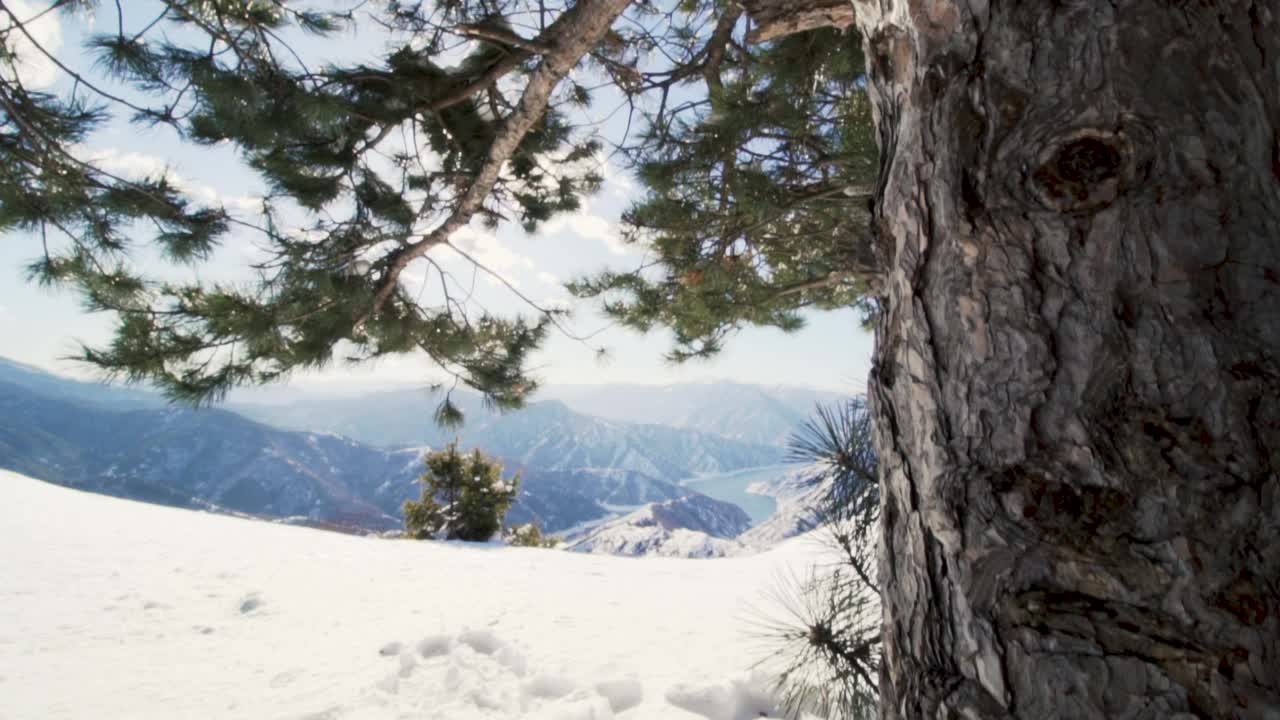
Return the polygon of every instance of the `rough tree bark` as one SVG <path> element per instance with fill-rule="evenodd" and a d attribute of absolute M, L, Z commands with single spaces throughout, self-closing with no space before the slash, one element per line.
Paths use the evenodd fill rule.
<path fill-rule="evenodd" d="M 854 0 L 866 45 L 885 166 L 876 210 L 879 247 L 887 267 L 872 392 L 882 456 L 886 641 L 882 696 L 888 718 L 1280 718 L 1280 5 L 1268 0 Z"/>

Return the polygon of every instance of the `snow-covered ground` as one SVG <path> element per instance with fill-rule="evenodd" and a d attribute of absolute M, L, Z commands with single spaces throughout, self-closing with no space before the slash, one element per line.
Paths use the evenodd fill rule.
<path fill-rule="evenodd" d="M 373 539 L 131 502 L 69 490 L 0 470 L 0 720 L 199 718 L 350 720 L 365 718 L 481 718 L 742 720 L 775 716 L 768 677 L 750 667 L 770 649 L 750 628 L 768 610 L 767 591 L 780 575 L 802 571 L 823 553 L 814 542 L 799 537 L 758 556 L 709 560 L 610 557 L 532 549 Z"/>

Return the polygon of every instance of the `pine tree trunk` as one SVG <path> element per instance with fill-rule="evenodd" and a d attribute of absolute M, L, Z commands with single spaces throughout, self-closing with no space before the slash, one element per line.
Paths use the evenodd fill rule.
<path fill-rule="evenodd" d="M 877 212 L 878 248 L 887 267 L 872 393 L 884 478 L 885 668 L 881 692 L 887 718 L 1280 718 L 1280 119 L 1280 3 L 1265 0 L 856 0 L 857 21 L 865 37 L 885 166 Z"/>

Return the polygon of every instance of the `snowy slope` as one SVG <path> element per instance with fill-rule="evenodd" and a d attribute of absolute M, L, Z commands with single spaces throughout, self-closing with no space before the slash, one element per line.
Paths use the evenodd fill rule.
<path fill-rule="evenodd" d="M 624 518 L 607 524 L 600 529 L 566 547 L 568 551 L 606 555 L 681 558 L 724 558 L 742 554 L 745 550 L 744 546 L 734 540 L 715 537 L 705 533 L 684 528 L 665 529 L 659 526 L 637 524 Z"/>
<path fill-rule="evenodd" d="M 680 498 L 650 504 L 621 517 L 601 524 L 567 546 L 567 550 L 589 553 L 640 556 L 655 556 L 697 558 L 723 557 L 738 554 L 743 547 L 733 539 L 751 527 L 751 518 L 737 506 L 702 495 L 693 494 Z"/>
<path fill-rule="evenodd" d="M 344 720 L 411 717 L 456 720 L 503 718 L 745 720 L 774 714 L 767 678 L 747 674 L 768 648 L 748 634 L 754 608 L 763 608 L 770 579 L 813 562 L 818 549 L 799 539 L 757 556 L 709 561 L 604 557 L 553 551 L 361 538 L 90 495 L 0 471 L 0 709 L 2 720 L 78 718 L 214 718 Z"/>

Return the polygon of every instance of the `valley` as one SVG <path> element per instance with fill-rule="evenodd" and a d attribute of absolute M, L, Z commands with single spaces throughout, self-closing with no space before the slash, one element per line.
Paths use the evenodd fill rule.
<path fill-rule="evenodd" d="M 428 420 L 436 398 L 413 393 L 381 393 L 359 398 L 298 394 L 290 403 L 229 405 L 227 410 L 177 408 L 145 390 L 74 381 L 0 359 L 0 466 L 62 485 L 146 502 L 232 513 L 359 533 L 399 530 L 403 501 L 418 498 L 422 456 L 456 438 L 464 448 L 478 447 L 502 461 L 506 475 L 520 474 L 520 494 L 505 520 L 509 526 L 533 522 L 548 533 L 565 535 L 572 543 L 612 522 L 616 529 L 632 521 L 624 516 L 692 496 L 699 518 L 711 527 L 734 527 L 734 534 L 707 535 L 699 523 L 664 529 L 652 538 L 627 529 L 630 547 L 659 547 L 674 528 L 698 534 L 684 544 L 695 555 L 771 518 L 778 506 L 774 498 L 747 489 L 791 472 L 782 446 L 741 438 L 776 438 L 778 428 L 799 416 L 799 405 L 772 398 L 764 388 L 742 393 L 742 386 L 692 385 L 689 394 L 733 404 L 722 409 L 709 408 L 705 427 L 723 429 L 726 411 L 743 418 L 738 439 L 690 425 L 689 415 L 659 417 L 653 403 L 645 404 L 633 386 L 600 386 L 590 395 L 572 391 L 503 415 L 487 410 L 475 395 L 455 392 L 455 400 L 467 411 L 468 423 L 454 434 L 441 431 Z M 614 411 L 631 406 L 642 419 L 681 422 L 684 426 L 600 418 L 572 408 L 598 406 L 611 392 L 617 395 Z M 657 511 L 668 523 L 686 514 Z M 654 391 L 656 397 L 681 395 Z"/>

